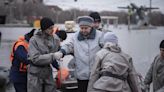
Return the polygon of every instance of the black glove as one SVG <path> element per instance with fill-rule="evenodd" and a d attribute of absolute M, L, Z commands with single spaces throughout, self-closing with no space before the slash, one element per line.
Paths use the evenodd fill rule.
<path fill-rule="evenodd" d="M 52 66 L 58 70 L 59 70 L 59 65 L 57 61 L 55 59 L 52 63 Z"/>

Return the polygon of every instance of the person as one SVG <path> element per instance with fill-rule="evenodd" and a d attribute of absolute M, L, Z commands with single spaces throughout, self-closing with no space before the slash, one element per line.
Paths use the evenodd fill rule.
<path fill-rule="evenodd" d="M 93 66 L 89 80 L 88 88 L 87 92 L 141 92 L 140 88 L 136 85 L 138 85 L 138 81 L 136 75 L 137 74 L 133 65 L 132 58 L 127 54 L 122 51 L 120 46 L 118 44 L 118 39 L 116 35 L 110 32 L 107 32 L 104 36 L 104 45 L 102 49 L 96 53 L 95 62 Z"/>
<path fill-rule="evenodd" d="M 10 80 L 13 84 L 16 91 L 17 92 L 27 92 L 27 65 L 30 63 L 28 59 L 27 60 L 27 55 L 28 51 L 29 41 L 33 35 L 35 30 L 36 29 L 32 29 L 31 31 L 23 36 L 20 36 L 19 38 L 13 45 L 10 57 L 11 63 L 12 63 L 10 71 Z"/>
<path fill-rule="evenodd" d="M 99 31 L 93 28 L 92 28 L 94 20 L 91 17 L 87 16 L 82 16 L 78 18 L 78 22 L 80 29 L 80 31 L 77 31 L 70 39 L 70 40 L 61 47 L 60 51 L 56 52 L 56 58 L 59 59 L 63 57 L 65 55 L 69 54 L 73 54 L 75 59 L 75 71 L 77 79 L 78 85 L 78 91 L 76 92 L 86 92 L 90 74 L 90 70 L 93 65 L 94 61 L 94 57 L 95 53 L 101 49 L 100 44 L 102 44 L 101 40 L 102 34 L 103 33 Z"/>
<path fill-rule="evenodd" d="M 163 87 L 164 87 L 164 40 L 162 40 L 159 46 L 160 52 L 161 53 L 156 56 L 155 57 L 153 62 L 146 75 L 144 80 L 144 84 L 147 86 L 150 86 L 151 83 L 153 83 L 153 92 L 157 92 L 157 90 L 158 90 Z M 162 91 L 163 92 L 164 90 Z"/>
<path fill-rule="evenodd" d="M 28 67 L 28 81 L 27 85 L 28 89 L 28 92 L 56 92 L 56 88 L 55 83 L 53 77 L 51 65 L 54 67 L 59 68 L 59 66 L 56 66 L 57 62 L 56 61 L 56 57 L 54 53 L 55 52 L 59 50 L 60 42 L 60 40 L 57 35 L 53 33 L 54 29 L 54 22 L 49 18 L 46 17 L 42 18 L 40 23 L 41 27 L 41 30 L 36 33 L 31 39 L 29 43 L 29 54 L 28 52 L 29 57 L 28 57 L 31 62 Z"/>
<path fill-rule="evenodd" d="M 100 14 L 97 12 L 92 12 L 88 15 L 94 19 L 93 28 L 94 28 L 105 33 L 108 32 L 113 32 L 111 30 L 107 29 L 104 28 L 104 24 L 100 21 L 102 21 L 101 18 Z"/>
<path fill-rule="evenodd" d="M 100 14 L 97 12 L 92 12 L 88 15 L 94 19 L 93 28 L 97 29 L 98 30 L 102 31 L 102 28 L 100 28 L 101 20 Z"/>

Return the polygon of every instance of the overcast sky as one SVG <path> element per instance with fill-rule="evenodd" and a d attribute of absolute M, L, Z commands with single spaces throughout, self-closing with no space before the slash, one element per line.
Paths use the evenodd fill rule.
<path fill-rule="evenodd" d="M 68 9 L 73 8 L 77 8 L 87 10 L 100 11 L 104 10 L 115 11 L 121 10 L 116 7 L 120 6 L 126 6 L 131 3 L 134 3 L 138 5 L 139 6 L 144 5 L 148 7 L 149 7 L 150 1 L 151 0 L 77 0 L 77 2 L 76 2 L 73 0 L 44 0 L 44 3 L 48 5 L 56 5 L 65 10 Z M 154 7 L 158 7 L 161 9 L 158 9 L 164 13 L 164 0 L 152 0 L 152 6 Z"/>

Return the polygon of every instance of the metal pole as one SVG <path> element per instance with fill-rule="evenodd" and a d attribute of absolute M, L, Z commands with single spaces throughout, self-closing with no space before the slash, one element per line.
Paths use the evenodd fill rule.
<path fill-rule="evenodd" d="M 130 9 L 132 8 L 128 9 L 128 30 L 130 30 L 131 21 L 132 9 Z"/>
<path fill-rule="evenodd" d="M 149 11 L 151 15 L 152 2 L 152 0 L 150 0 L 150 11 Z"/>
<path fill-rule="evenodd" d="M 75 22 L 76 18 L 76 11 L 74 7 L 73 12 L 73 19 Z"/>
<path fill-rule="evenodd" d="M 73 12 L 74 14 L 74 22 L 76 19 L 76 10 L 75 8 Z M 78 0 L 74 0 L 75 4 L 77 1 Z"/>
<path fill-rule="evenodd" d="M 150 26 L 151 22 L 150 24 L 151 19 L 150 21 L 151 17 L 151 12 L 152 4 L 152 0 L 150 0 L 150 4 L 149 15 L 149 21 L 148 23 Z"/>
<path fill-rule="evenodd" d="M 130 24 L 131 19 L 130 21 L 130 15 L 128 15 L 128 30 L 130 30 L 130 26 L 131 22 Z"/>

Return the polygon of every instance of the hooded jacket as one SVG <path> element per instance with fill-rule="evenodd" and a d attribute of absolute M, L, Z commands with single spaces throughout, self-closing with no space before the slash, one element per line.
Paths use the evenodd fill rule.
<path fill-rule="evenodd" d="M 150 68 L 145 77 L 144 82 L 145 84 L 150 86 L 151 83 L 153 83 L 153 92 L 155 92 L 160 89 L 161 90 L 163 90 L 162 92 L 164 91 L 164 89 L 163 91 L 164 87 L 164 59 L 162 59 L 160 55 L 157 55 L 154 59 L 153 63 L 152 63 Z M 163 87 L 163 89 L 161 88 Z"/>
<path fill-rule="evenodd" d="M 33 75 L 37 76 L 41 78 L 49 78 L 47 77 L 52 76 L 52 70 L 50 66 L 53 61 L 55 61 L 54 56 L 53 58 L 53 53 L 57 51 L 58 51 L 60 43 L 59 38 L 58 39 L 57 35 L 51 36 L 46 35 L 46 34 L 42 32 L 44 31 L 40 31 L 35 34 L 37 35 L 34 35 L 31 39 L 29 43 L 29 58 L 31 61 L 31 62 L 28 69 L 28 73 L 32 74 Z"/>
<path fill-rule="evenodd" d="M 101 49 L 98 53 L 97 51 L 96 57 L 96 61 L 93 68 L 92 69 L 90 79 L 89 78 L 88 91 L 86 92 L 139 92 L 141 91 L 139 87 L 137 86 L 138 84 L 136 76 L 137 75 L 133 65 L 132 58 L 128 55 L 122 52 L 120 47 L 115 44 L 109 42 L 104 45 L 103 49 Z M 110 73 L 110 75 L 103 75 L 103 73 Z"/>

